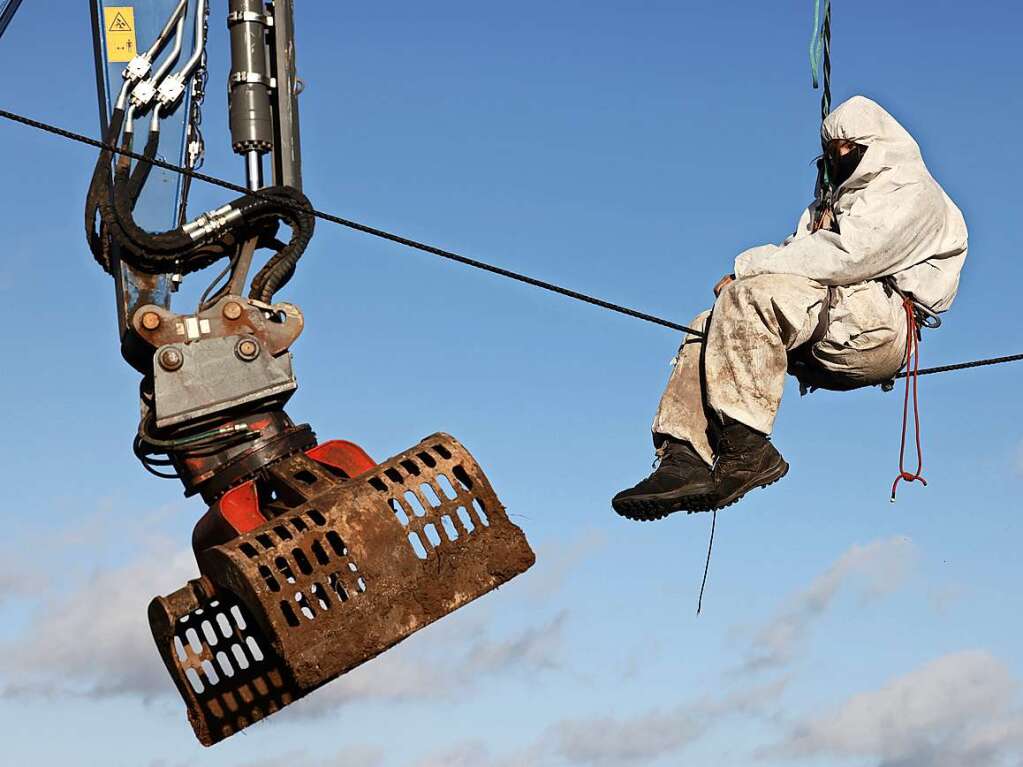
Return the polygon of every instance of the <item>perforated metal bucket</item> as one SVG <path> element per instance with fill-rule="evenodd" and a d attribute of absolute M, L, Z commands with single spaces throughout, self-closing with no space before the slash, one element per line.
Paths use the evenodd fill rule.
<path fill-rule="evenodd" d="M 438 434 L 354 479 L 343 481 L 306 459 L 289 465 L 294 479 L 308 487 L 307 500 L 258 529 L 204 552 L 199 563 L 205 579 L 151 605 L 151 620 L 157 644 L 189 708 L 189 717 L 202 743 L 214 743 L 379 654 L 421 628 L 526 571 L 536 559 L 521 530 L 510 521 L 481 468 L 463 446 L 448 435 Z"/>

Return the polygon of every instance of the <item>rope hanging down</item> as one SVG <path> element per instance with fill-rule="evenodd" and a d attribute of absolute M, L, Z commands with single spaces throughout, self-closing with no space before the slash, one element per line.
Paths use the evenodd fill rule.
<path fill-rule="evenodd" d="M 313 210 L 312 214 L 318 218 L 402 245 L 527 284 L 611 311 L 699 337 L 705 337 L 704 333 L 656 316 L 616 304 L 478 260 L 467 257 L 331 214 Z M 0 109 L 1 118 L 99 149 L 103 149 L 141 161 L 148 162 L 155 166 L 241 194 L 261 196 L 259 191 L 253 191 L 237 184 L 155 158 L 147 158 L 138 153 L 107 144 L 93 138 L 5 110 Z M 950 372 L 1023 360 L 1023 353 L 1007 356 L 970 361 L 920 370 L 916 375 L 925 375 Z M 901 373 L 894 378 L 903 378 L 907 374 Z"/>
<path fill-rule="evenodd" d="M 890 500 L 895 503 L 897 490 L 900 481 L 912 482 L 919 481 L 926 487 L 927 481 L 923 476 L 923 456 L 920 427 L 920 415 L 918 391 L 920 328 L 916 320 L 914 302 L 907 297 L 902 305 L 907 319 L 906 359 L 905 366 L 906 378 L 899 462 L 899 472 L 892 486 Z M 905 459 L 910 403 L 911 398 L 912 403 L 917 459 L 917 469 L 913 472 L 908 472 L 905 467 Z"/>

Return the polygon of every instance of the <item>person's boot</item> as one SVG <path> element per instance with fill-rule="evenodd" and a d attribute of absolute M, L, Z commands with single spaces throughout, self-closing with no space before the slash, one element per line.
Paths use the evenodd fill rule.
<path fill-rule="evenodd" d="M 717 459 L 712 471 L 715 487 L 715 496 L 711 504 L 712 509 L 720 509 L 735 503 L 751 490 L 773 484 L 785 476 L 790 467 L 765 435 L 741 423 L 733 421 L 721 428 L 717 446 Z"/>
<path fill-rule="evenodd" d="M 675 511 L 708 511 L 716 497 L 714 481 L 710 469 L 703 460 L 687 442 L 670 439 L 659 449 L 660 461 L 656 469 L 650 476 L 631 488 L 618 493 L 612 500 L 612 506 L 619 515 L 636 521 L 650 521 L 660 519 Z"/>

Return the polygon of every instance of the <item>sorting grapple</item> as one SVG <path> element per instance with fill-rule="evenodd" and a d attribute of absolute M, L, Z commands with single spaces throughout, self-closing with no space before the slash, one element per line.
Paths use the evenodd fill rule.
<path fill-rule="evenodd" d="M 533 565 L 534 556 L 521 530 L 509 520 L 486 476 L 467 450 L 451 436 L 436 434 L 403 453 L 348 480 L 335 465 L 316 460 L 316 449 L 284 459 L 268 469 L 276 496 L 290 504 L 260 526 L 197 553 L 203 577 L 168 596 L 155 599 L 150 607 L 150 620 L 157 646 L 187 705 L 189 718 L 199 740 L 208 746 L 265 717 L 386 650 L 418 630 L 510 580 Z"/>

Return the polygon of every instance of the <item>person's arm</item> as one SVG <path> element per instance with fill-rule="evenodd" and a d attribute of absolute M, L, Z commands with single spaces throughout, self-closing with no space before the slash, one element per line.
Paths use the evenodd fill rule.
<path fill-rule="evenodd" d="M 816 209 L 817 202 L 814 202 L 804 209 L 797 224 L 796 230 L 782 241 L 782 246 L 786 246 L 796 240 L 811 234 L 811 228 Z"/>
<path fill-rule="evenodd" d="M 927 255 L 919 252 L 916 234 L 939 223 L 935 214 L 936 206 L 930 204 L 929 190 L 916 183 L 901 186 L 873 196 L 873 202 L 866 198 L 857 202 L 840 219 L 841 234 L 823 229 L 780 246 L 768 245 L 747 250 L 735 260 L 735 274 L 738 279 L 763 274 L 795 274 L 829 285 L 848 285 L 891 274 L 926 259 Z"/>

